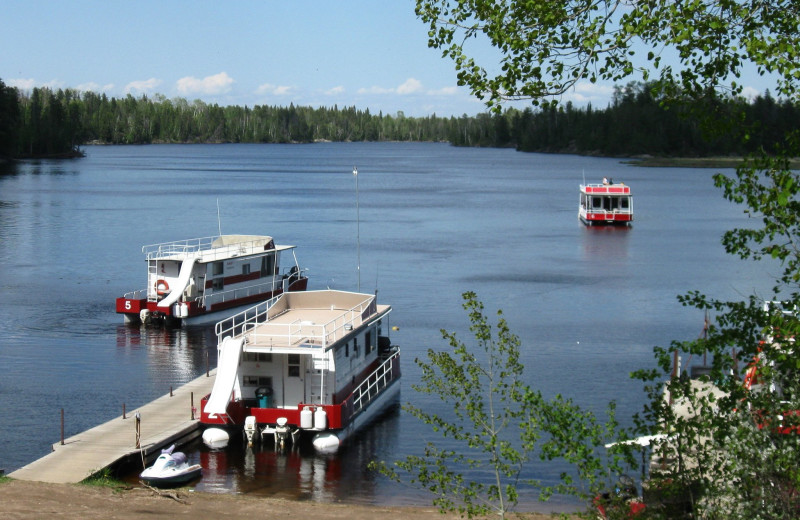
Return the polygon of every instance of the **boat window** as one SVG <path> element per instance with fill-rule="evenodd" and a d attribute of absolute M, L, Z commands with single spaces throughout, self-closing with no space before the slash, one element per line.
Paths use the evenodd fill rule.
<path fill-rule="evenodd" d="M 365 355 L 368 354 L 374 350 L 374 346 L 372 343 L 372 336 L 371 331 L 367 331 L 365 335 Z"/>
<path fill-rule="evenodd" d="M 250 267 L 251 267 L 249 263 L 246 263 L 242 265 L 242 275 L 249 275 L 250 273 Z"/>
<path fill-rule="evenodd" d="M 288 354 L 288 377 L 300 377 L 300 354 Z"/>
<path fill-rule="evenodd" d="M 357 338 L 358 337 L 354 338 L 353 347 L 353 352 L 355 356 L 358 356 L 358 342 Z"/>
<path fill-rule="evenodd" d="M 222 275 L 224 272 L 224 263 L 222 262 L 214 262 L 213 264 L 212 271 L 212 275 Z"/>
<path fill-rule="evenodd" d="M 592 208 L 595 209 L 601 209 L 603 204 L 602 197 L 592 197 Z"/>
<path fill-rule="evenodd" d="M 272 387 L 272 378 L 267 376 L 244 375 L 242 382 L 243 386 L 254 387 Z"/>
<path fill-rule="evenodd" d="M 222 290 L 224 287 L 224 279 L 222 278 L 217 278 L 212 280 L 212 289 L 216 291 Z"/>
<path fill-rule="evenodd" d="M 246 352 L 244 360 L 247 362 L 272 362 L 272 353 L 260 353 Z"/>
<path fill-rule="evenodd" d="M 620 199 L 620 208 L 625 209 L 629 209 L 629 199 L 628 197 L 624 197 Z"/>

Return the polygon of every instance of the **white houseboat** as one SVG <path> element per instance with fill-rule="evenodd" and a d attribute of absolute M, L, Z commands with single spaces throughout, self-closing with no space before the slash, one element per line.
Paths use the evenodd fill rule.
<path fill-rule="evenodd" d="M 223 235 L 143 246 L 147 266 L 147 288 L 128 293 L 116 299 L 116 312 L 124 315 L 126 322 L 159 321 L 174 325 L 212 323 L 237 311 L 285 292 L 305 291 L 308 281 L 304 271 L 299 267 L 293 246 L 275 245 L 272 237 L 255 235 Z M 281 262 L 289 255 L 291 267 L 281 268 Z"/>
<path fill-rule="evenodd" d="M 592 184 L 580 185 L 579 218 L 585 225 L 631 225 L 633 221 L 633 199 L 630 187 L 622 183 L 605 182 L 601 184 Z"/>
<path fill-rule="evenodd" d="M 244 431 L 249 442 L 264 440 L 281 447 L 288 443 L 312 442 L 319 451 L 335 451 L 344 440 L 397 401 L 400 390 L 399 348 L 391 345 L 388 335 L 390 305 L 379 305 L 375 295 L 329 290 L 286 293 L 217 324 L 218 348 L 218 365 L 212 392 L 201 400 L 201 422 L 209 428 Z"/>

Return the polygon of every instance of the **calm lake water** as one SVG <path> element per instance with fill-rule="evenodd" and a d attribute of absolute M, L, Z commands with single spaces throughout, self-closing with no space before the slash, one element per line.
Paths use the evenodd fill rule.
<path fill-rule="evenodd" d="M 379 300 L 392 305 L 393 342 L 402 347 L 404 379 L 401 401 L 432 409 L 441 405 L 411 389 L 420 377 L 414 361 L 430 348 L 446 349 L 439 329 L 457 331 L 462 339 L 471 339 L 460 294 L 475 290 L 490 316 L 500 308 L 524 346 L 523 360 L 531 383 L 548 394 L 563 393 L 600 414 L 609 400 L 617 400 L 619 417 L 631 416 L 644 401 L 640 386 L 628 378 L 629 371 L 652 365 L 652 346 L 697 337 L 702 328 L 703 314 L 680 306 L 675 295 L 694 289 L 716 297 L 738 299 L 756 291 L 765 296 L 776 269 L 726 256 L 719 240 L 725 229 L 748 224 L 746 217 L 712 185 L 712 170 L 637 168 L 612 159 L 518 153 L 511 150 L 462 149 L 443 144 L 371 143 L 305 145 L 182 145 L 86 147 L 87 158 L 69 161 L 38 161 L 0 167 L 0 468 L 10 472 L 48 453 L 60 434 L 60 408 L 65 409 L 67 437 L 133 409 L 206 371 L 206 358 L 215 366 L 216 346 L 212 329 L 158 330 L 124 326 L 114 311 L 114 298 L 144 286 L 147 274 L 141 245 L 224 233 L 273 235 L 278 243 L 297 245 L 300 262 L 309 269 L 310 288 L 358 289 L 358 242 L 362 291 L 379 291 Z M 333 456 L 233 447 L 222 453 L 191 446 L 190 457 L 206 467 L 197 490 L 262 494 L 333 502 L 429 505 L 429 495 L 388 481 L 364 469 L 368 460 L 396 460 L 421 451 L 425 441 L 439 438 L 414 419 L 396 408 Z M 577 218 L 578 184 L 598 181 L 606 176 L 632 186 L 636 221 L 632 228 L 585 228 Z M 563 467 L 531 463 L 528 473 L 551 483 Z M 538 505 L 525 495 L 526 508 L 546 510 L 560 505 Z M 358 191 L 352 168 L 358 166 Z"/>

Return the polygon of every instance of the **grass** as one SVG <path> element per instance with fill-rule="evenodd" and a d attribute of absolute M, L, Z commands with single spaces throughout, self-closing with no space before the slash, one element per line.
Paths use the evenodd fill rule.
<path fill-rule="evenodd" d="M 114 477 L 110 469 L 106 468 L 79 482 L 81 485 L 110 488 L 116 490 L 124 490 L 130 487 L 127 483 L 120 480 Z"/>

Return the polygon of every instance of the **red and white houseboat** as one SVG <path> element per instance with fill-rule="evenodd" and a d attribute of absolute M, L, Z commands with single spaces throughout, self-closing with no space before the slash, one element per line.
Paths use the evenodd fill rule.
<path fill-rule="evenodd" d="M 203 439 L 213 439 L 231 430 L 243 431 L 249 441 L 274 441 L 277 447 L 310 440 L 318 451 L 334 451 L 352 434 L 397 402 L 400 390 L 400 371 L 399 348 L 391 345 L 388 333 L 389 305 L 379 305 L 375 295 L 329 290 L 286 293 L 217 324 L 218 364 L 212 392 L 201 400 L 201 421 L 207 428 Z"/>
<path fill-rule="evenodd" d="M 157 321 L 169 324 L 190 324 L 213 323 L 237 311 L 286 292 L 306 290 L 308 281 L 304 271 L 300 268 L 294 251 L 295 246 L 275 245 L 272 237 L 256 235 L 223 235 L 143 246 L 147 266 L 147 288 L 128 293 L 116 300 L 116 312 L 124 315 L 126 322 L 140 322 Z M 281 262 L 288 254 L 293 261 L 290 267 L 281 268 Z"/>
<path fill-rule="evenodd" d="M 631 225 L 633 221 L 633 199 L 630 187 L 622 183 L 605 183 L 599 184 L 592 184 L 580 185 L 579 217 L 585 225 Z"/>

